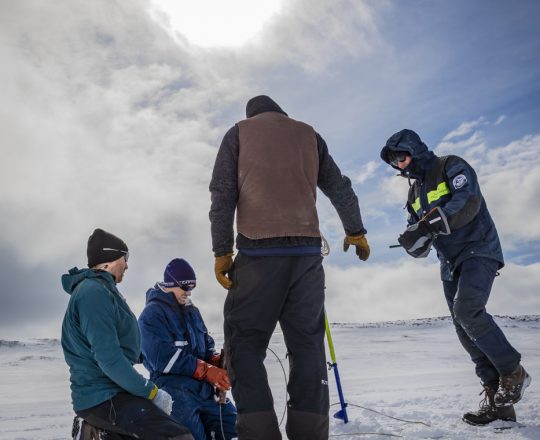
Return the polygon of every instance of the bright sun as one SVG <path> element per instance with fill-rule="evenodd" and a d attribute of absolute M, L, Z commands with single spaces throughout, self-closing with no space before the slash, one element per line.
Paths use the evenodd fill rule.
<path fill-rule="evenodd" d="M 283 0 L 152 0 L 153 6 L 152 15 L 157 18 L 161 15 L 162 19 L 157 20 L 163 25 L 168 21 L 166 26 L 169 31 L 178 32 L 184 36 L 193 44 L 206 47 L 230 47 L 239 46 L 247 42 L 259 32 L 270 17 L 280 10 Z M 163 20 L 163 13 L 167 16 L 168 20 Z"/>

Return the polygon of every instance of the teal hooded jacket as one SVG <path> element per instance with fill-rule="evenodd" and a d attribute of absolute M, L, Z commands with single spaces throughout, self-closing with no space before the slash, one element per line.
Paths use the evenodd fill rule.
<path fill-rule="evenodd" d="M 62 276 L 62 284 L 64 289 L 71 297 L 63 320 L 61 341 L 65 359 L 70 370 L 71 391 L 74 411 L 78 411 L 90 408 L 110 399 L 120 392 L 125 392 L 145 398 L 153 398 L 157 390 L 156 386 L 137 372 L 132 365 L 140 361 L 140 335 L 137 320 L 125 300 L 117 289 L 114 277 L 108 272 L 74 268 Z"/>

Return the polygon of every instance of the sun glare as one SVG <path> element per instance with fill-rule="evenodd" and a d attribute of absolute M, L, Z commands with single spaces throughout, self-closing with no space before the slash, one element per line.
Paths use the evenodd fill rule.
<path fill-rule="evenodd" d="M 207 47 L 235 47 L 246 43 L 259 33 L 267 21 L 280 10 L 283 0 L 152 0 L 152 16 L 169 31 L 174 35 L 178 33 L 182 35 L 192 44 Z"/>

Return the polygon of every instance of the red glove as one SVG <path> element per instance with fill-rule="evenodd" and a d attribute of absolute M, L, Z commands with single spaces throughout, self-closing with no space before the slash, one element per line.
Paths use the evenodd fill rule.
<path fill-rule="evenodd" d="M 213 354 L 207 362 L 214 366 L 219 367 L 221 367 L 221 355 L 219 354 Z"/>
<path fill-rule="evenodd" d="M 224 369 L 216 367 L 210 364 L 199 359 L 197 359 L 197 365 L 192 377 L 198 380 L 204 380 L 211 384 L 220 390 L 228 390 L 231 388 L 227 372 Z"/>

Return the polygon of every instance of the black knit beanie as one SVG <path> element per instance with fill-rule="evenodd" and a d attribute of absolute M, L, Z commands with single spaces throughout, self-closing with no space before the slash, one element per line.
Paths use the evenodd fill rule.
<path fill-rule="evenodd" d="M 112 234 L 98 228 L 96 228 L 88 240 L 87 252 L 88 262 L 88 267 L 93 267 L 99 264 L 114 261 L 123 256 L 127 257 L 128 253 L 128 248 L 124 241 Z"/>
<path fill-rule="evenodd" d="M 164 271 L 164 281 L 160 284 L 164 287 L 172 287 L 179 286 L 183 288 L 184 285 L 195 284 L 196 282 L 196 276 L 194 271 L 190 264 L 185 260 L 181 258 L 176 258 L 169 262 Z"/>

